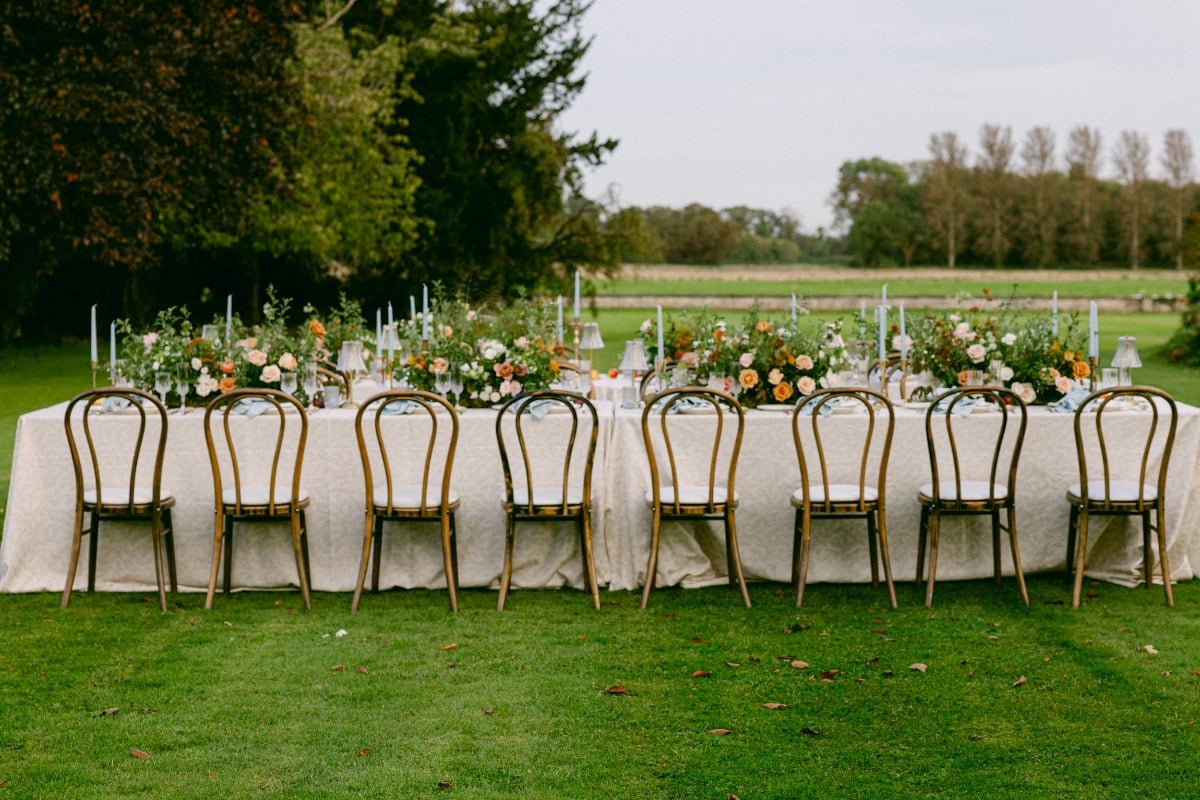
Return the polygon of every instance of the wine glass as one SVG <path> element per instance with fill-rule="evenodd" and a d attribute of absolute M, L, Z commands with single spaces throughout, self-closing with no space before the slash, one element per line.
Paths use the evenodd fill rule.
<path fill-rule="evenodd" d="M 156 371 L 154 377 L 154 383 L 155 391 L 159 394 L 161 403 L 166 406 L 166 395 L 171 389 L 173 384 L 172 375 L 166 371 Z"/>
<path fill-rule="evenodd" d="M 464 386 L 461 369 L 452 369 L 451 390 L 455 395 L 456 399 L 456 405 L 461 406 L 462 402 L 461 397 L 464 390 Z"/>
<path fill-rule="evenodd" d="M 283 392 L 289 395 L 294 395 L 297 389 L 297 384 L 298 380 L 295 372 L 282 372 L 280 380 L 280 387 Z"/>
<path fill-rule="evenodd" d="M 313 404 L 320 386 L 316 363 L 311 362 L 303 364 L 303 389 L 309 405 Z"/>
<path fill-rule="evenodd" d="M 186 413 L 185 401 L 190 389 L 190 367 L 186 364 L 181 364 L 177 366 L 176 375 L 175 389 L 180 398 L 180 413 Z"/>
<path fill-rule="evenodd" d="M 435 374 L 435 391 L 445 399 L 452 388 L 452 379 L 451 368 L 447 367 L 448 368 Z"/>

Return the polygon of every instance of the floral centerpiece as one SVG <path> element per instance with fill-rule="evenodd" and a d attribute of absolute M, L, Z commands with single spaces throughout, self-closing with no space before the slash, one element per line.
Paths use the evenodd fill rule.
<path fill-rule="evenodd" d="M 944 316 L 930 315 L 915 318 L 909 326 L 913 338 L 912 371 L 928 370 L 944 386 L 965 385 L 968 371 L 977 370 L 987 373 L 990 379 L 1004 382 L 1027 403 L 1046 403 L 1058 400 L 1092 375 L 1075 315 L 1060 315 L 1057 335 L 1053 320 L 1006 306 L 996 314 L 952 313 Z"/>

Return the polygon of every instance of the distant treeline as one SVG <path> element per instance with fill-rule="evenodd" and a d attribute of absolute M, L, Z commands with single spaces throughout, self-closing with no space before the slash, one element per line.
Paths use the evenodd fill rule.
<path fill-rule="evenodd" d="M 854 261 L 865 265 L 960 264 L 1038 267 L 1057 265 L 1123 265 L 1185 268 L 1200 256 L 1200 230 L 1193 212 L 1197 202 L 1191 141 L 1185 130 L 1168 130 L 1153 173 L 1149 137 L 1135 131 L 1123 131 L 1107 152 L 1100 131 L 1083 126 L 1071 130 L 1060 162 L 1053 129 L 1042 126 L 1029 129 L 1019 147 L 1009 126 L 989 125 L 981 127 L 978 152 L 972 157 L 953 131 L 930 136 L 928 160 L 902 165 L 876 157 L 843 163 L 831 201 L 840 226 L 848 226 L 847 247 Z M 1101 177 L 1110 163 L 1112 178 Z"/>
<path fill-rule="evenodd" d="M 928 160 L 902 164 L 875 157 L 843 162 L 829 200 L 836 216 L 833 231 L 804 232 L 795 214 L 739 206 L 718 211 L 696 203 L 683 208 L 626 208 L 607 218 L 610 233 L 624 243 L 623 261 L 641 263 L 793 263 L 799 261 L 840 261 L 869 266 L 974 265 L 1005 267 L 1108 266 L 1190 268 L 1200 262 L 1200 228 L 1191 139 L 1184 130 L 1168 130 L 1154 170 L 1148 137 L 1135 131 L 1123 131 L 1108 150 L 1099 131 L 1084 126 L 1072 129 L 1060 159 L 1054 130 L 1043 126 L 1031 128 L 1018 146 L 1010 127 L 983 125 L 977 153 L 972 156 L 954 131 L 931 135 Z"/>

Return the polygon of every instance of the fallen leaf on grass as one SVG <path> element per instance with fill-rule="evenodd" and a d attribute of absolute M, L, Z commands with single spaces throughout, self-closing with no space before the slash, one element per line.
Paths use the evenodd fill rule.
<path fill-rule="evenodd" d="M 453 782 L 443 780 L 437 782 L 437 787 L 441 789 L 446 789 L 451 788 L 454 786 Z"/>
<path fill-rule="evenodd" d="M 107 708 L 94 713 L 93 713 L 92 717 L 98 717 L 111 716 L 116 715 L 120 711 L 119 707 L 114 707 L 110 708 Z"/>
<path fill-rule="evenodd" d="M 458 647 L 457 643 L 450 643 L 439 646 L 439 650 L 444 651 L 454 650 Z"/>
<path fill-rule="evenodd" d="M 362 748 L 359 753 L 360 756 L 368 756 L 372 753 L 370 748 Z"/>
<path fill-rule="evenodd" d="M 1169 670 L 1165 670 L 1161 673 L 1163 677 L 1168 677 L 1168 679 L 1171 675 L 1171 673 Z"/>
<path fill-rule="evenodd" d="M 230 621 L 223 621 L 223 625 L 227 627 L 232 628 L 234 624 Z"/>
<path fill-rule="evenodd" d="M 704 677 L 710 677 L 712 673 L 707 670 L 697 670 L 692 673 L 691 677 L 695 678 Z"/>
<path fill-rule="evenodd" d="M 628 695 L 629 693 L 628 689 L 622 685 L 612 685 L 605 689 L 605 693 L 612 695 Z"/>
<path fill-rule="evenodd" d="M 892 677 L 894 673 L 893 674 L 893 670 L 889 669 L 885 669 L 880 673 L 885 677 Z"/>
<path fill-rule="evenodd" d="M 700 637 L 693 637 L 689 639 L 689 643 L 694 644 L 705 644 L 707 641 Z"/>
<path fill-rule="evenodd" d="M 797 659 L 791 661 L 790 666 L 795 669 L 807 669 L 810 665 L 806 662 L 802 660 Z"/>
<path fill-rule="evenodd" d="M 763 708 L 770 710 L 779 710 L 787 708 L 786 704 L 775 702 L 765 702 L 761 704 Z"/>
<path fill-rule="evenodd" d="M 1022 675 L 1011 685 L 1014 687 L 1019 687 L 1026 684 L 1027 680 L 1026 676 Z"/>
<path fill-rule="evenodd" d="M 738 668 L 741 666 L 740 663 L 727 661 L 724 665 L 730 668 Z"/>
<path fill-rule="evenodd" d="M 365 674 L 369 674 L 369 669 L 364 666 L 359 665 L 356 668 L 359 673 Z"/>
<path fill-rule="evenodd" d="M 130 755 L 136 758 L 143 759 L 147 759 L 151 757 L 148 753 L 137 748 L 130 748 Z"/>
<path fill-rule="evenodd" d="M 1160 652 L 1152 645 L 1147 643 L 1142 649 L 1147 653 L 1151 655 L 1156 655 Z"/>
<path fill-rule="evenodd" d="M 483 709 L 483 713 L 486 715 L 490 715 L 494 714 L 495 710 L 495 709 L 491 707 Z"/>
<path fill-rule="evenodd" d="M 740 799 L 737 795 L 733 794 L 727 794 L 726 799 L 727 800 L 740 800 Z"/>
<path fill-rule="evenodd" d="M 341 672 L 345 671 L 346 667 L 341 664 L 336 664 L 331 669 L 332 672 Z"/>
<path fill-rule="evenodd" d="M 831 669 L 820 673 L 819 680 L 829 682 L 836 676 L 840 674 L 840 670 L 836 669 Z"/>
<path fill-rule="evenodd" d="M 723 736 L 728 735 L 732 732 L 730 729 L 718 728 L 708 729 L 707 733 L 718 736 Z"/>
<path fill-rule="evenodd" d="M 811 736 L 817 736 L 821 735 L 819 730 L 809 727 L 805 727 L 800 729 L 800 733 Z"/>
<path fill-rule="evenodd" d="M 909 665 L 908 669 L 912 671 L 916 671 L 924 674 L 927 670 L 927 665 L 921 662 L 917 662 Z"/>
<path fill-rule="evenodd" d="M 973 741 L 977 741 L 981 739 L 980 735 L 976 733 L 972 733 L 968 735 L 969 740 Z"/>

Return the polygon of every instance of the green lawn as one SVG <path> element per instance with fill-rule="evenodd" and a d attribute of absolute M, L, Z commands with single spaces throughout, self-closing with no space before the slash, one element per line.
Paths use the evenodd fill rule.
<path fill-rule="evenodd" d="M 1057 574 L 1030 577 L 1031 608 L 1020 605 L 1014 583 L 942 582 L 932 611 L 921 606 L 922 591 L 902 581 L 897 611 L 868 586 L 812 585 L 799 611 L 783 586 L 751 585 L 754 608 L 747 611 L 727 588 L 657 590 L 649 610 L 639 611 L 637 593 L 605 592 L 599 613 L 575 591 L 515 591 L 501 614 L 490 590 L 463 591 L 457 616 L 447 612 L 444 592 L 398 591 L 364 597 L 362 611 L 350 615 L 348 594 L 316 594 L 312 613 L 302 611 L 298 593 L 239 593 L 205 612 L 202 594 L 175 595 L 165 615 L 149 595 L 75 593 L 70 609 L 60 611 L 56 594 L 0 595 L 0 710 L 0 796 L 84 800 L 119 797 L 226 798 L 445 797 L 484 798 L 796 798 L 800 797 L 1195 798 L 1195 751 L 1200 745 L 1200 649 L 1193 612 L 1200 602 L 1200 580 L 1176 586 L 1176 610 L 1165 609 L 1161 592 L 1089 583 L 1084 608 L 1071 610 L 1069 585 Z M 6 497 L 13 435 L 19 413 L 68 398 L 91 382 L 84 346 L 7 354 L 0 367 L 0 489 Z M 1179 324 L 1176 314 L 1100 315 L 1103 352 L 1111 354 L 1117 334 L 1137 335 L 1145 367 L 1134 376 L 1200 404 L 1200 374 L 1166 364 L 1156 350 Z M 607 344 L 596 361 L 611 366 L 650 310 L 603 311 L 598 318 Z"/>

